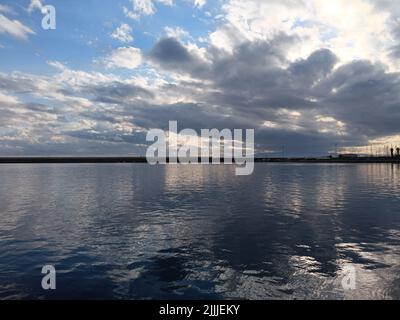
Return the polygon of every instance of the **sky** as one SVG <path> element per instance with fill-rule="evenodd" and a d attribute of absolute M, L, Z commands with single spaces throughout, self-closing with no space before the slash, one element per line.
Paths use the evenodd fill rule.
<path fill-rule="evenodd" d="M 192 128 L 200 133 L 200 129 L 254 129 L 257 155 L 279 156 L 285 149 L 285 155 L 295 156 L 328 155 L 336 151 L 365 153 L 373 147 L 374 152 L 387 152 L 386 146 L 400 146 L 400 2 L 387 0 L 121 0 L 113 1 L 77 0 L 0 0 L 0 155 L 144 155 L 148 144 L 145 138 L 149 128 L 167 129 L 169 120 L 178 121 L 179 129 Z M 52 5 L 56 10 L 56 29 L 42 29 L 42 7 Z"/>

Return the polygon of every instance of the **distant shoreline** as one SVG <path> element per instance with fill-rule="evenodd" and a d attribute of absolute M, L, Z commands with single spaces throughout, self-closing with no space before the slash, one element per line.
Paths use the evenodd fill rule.
<path fill-rule="evenodd" d="M 0 157 L 0 164 L 21 164 L 44 163 L 147 163 L 147 159 L 144 157 Z M 310 157 L 308 158 L 256 158 L 253 160 L 257 163 L 395 163 L 400 164 L 400 157 L 369 157 L 347 158 L 314 158 Z M 223 159 L 221 159 L 221 163 L 223 163 Z"/>

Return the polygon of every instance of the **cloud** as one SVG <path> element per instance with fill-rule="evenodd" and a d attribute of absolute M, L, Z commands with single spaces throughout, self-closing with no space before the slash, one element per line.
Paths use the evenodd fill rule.
<path fill-rule="evenodd" d="M 354 59 L 369 59 L 373 61 L 380 60 L 389 63 L 384 50 L 391 42 L 390 30 L 387 23 L 390 15 L 388 11 L 376 10 L 374 5 L 371 1 L 355 0 L 351 1 L 341 0 L 328 2 L 323 0 L 315 0 L 305 1 L 301 0 L 285 1 L 271 0 L 267 1 L 257 0 L 229 0 L 222 6 L 224 23 L 211 34 L 211 40 L 216 44 L 218 39 L 222 39 L 225 49 L 229 51 L 235 45 L 243 41 L 249 41 L 270 39 L 280 32 L 303 37 L 292 50 L 289 57 L 292 60 L 305 57 L 321 47 L 325 47 L 335 51 L 342 61 L 350 61 Z"/>
<path fill-rule="evenodd" d="M 41 0 L 31 0 L 30 4 L 28 8 L 28 12 L 30 13 L 34 11 L 34 10 L 38 10 L 40 11 L 42 10 L 44 6 Z"/>
<path fill-rule="evenodd" d="M 134 10 L 130 11 L 124 7 L 125 13 L 127 16 L 136 20 L 140 18 L 140 15 L 151 15 L 155 13 L 155 9 L 152 0 L 131 0 L 133 9 Z"/>
<path fill-rule="evenodd" d="M 14 11 L 9 7 L 10 6 L 0 4 L 0 12 L 6 13 L 10 13 Z"/>
<path fill-rule="evenodd" d="M 138 85 L 131 83 L 127 83 L 120 81 L 116 81 L 114 82 L 94 85 L 92 86 L 86 86 L 85 91 L 84 92 L 92 96 L 94 101 L 105 103 L 118 104 L 122 101 L 126 102 L 138 99 L 143 99 L 147 100 L 154 97 L 154 93 Z"/>
<path fill-rule="evenodd" d="M 189 63 L 192 61 L 192 57 L 186 48 L 175 38 L 170 37 L 161 40 L 154 46 L 150 54 L 152 58 L 163 63 L 178 63 L 180 64 Z"/>
<path fill-rule="evenodd" d="M 293 63 L 290 67 L 291 71 L 299 80 L 308 81 L 314 84 L 327 76 L 332 70 L 338 61 L 338 59 L 330 50 L 326 49 L 322 49 L 316 51 L 310 55 L 307 59 L 301 59 Z"/>
<path fill-rule="evenodd" d="M 165 37 L 158 39 L 147 50 L 128 46 L 114 49 L 102 60 L 106 73 L 71 69 L 68 63 L 47 62 L 52 67 L 50 75 L 38 75 L 16 72 L 0 73 L 0 122 L 3 129 L 0 147 L 6 145 L 24 153 L 59 153 L 72 152 L 74 144 L 80 148 L 75 152 L 100 154 L 141 152 L 145 149 L 144 133 L 151 128 L 168 128 L 168 120 L 178 120 L 179 128 L 192 128 L 198 131 L 202 128 L 255 128 L 257 153 L 279 155 L 284 145 L 288 155 L 325 155 L 337 145 L 341 147 L 363 146 L 376 141 L 390 141 L 399 136 L 400 76 L 395 65 L 400 37 L 395 26 L 400 7 L 388 1 L 353 1 L 354 8 L 341 1 L 332 4 L 325 1 L 285 1 L 227 0 L 221 8 L 223 15 L 215 19 L 216 27 L 208 32 L 208 41 L 198 43 L 180 26 L 164 27 Z M 130 12 L 139 16 L 156 13 L 156 1 L 134 3 Z M 129 41 L 131 31 L 114 33 L 119 41 Z M 172 0 L 164 4 L 173 5 Z M 365 29 L 361 27 L 364 19 Z"/>
<path fill-rule="evenodd" d="M 194 5 L 199 8 L 201 8 L 206 4 L 206 0 L 194 0 Z"/>
<path fill-rule="evenodd" d="M 285 145 L 294 152 L 311 152 L 313 144 L 321 150 L 328 150 L 334 140 L 344 144 L 359 143 L 365 140 L 361 129 L 372 124 L 363 122 L 355 116 L 361 109 L 361 102 L 357 102 L 356 107 L 349 108 L 355 96 L 348 97 L 347 89 L 353 91 L 368 78 L 381 79 L 380 86 L 396 88 L 395 77 L 371 64 L 348 64 L 335 69 L 337 58 L 332 52 L 326 49 L 316 51 L 306 58 L 291 62 L 286 59 L 286 51 L 296 42 L 296 38 L 281 34 L 273 40 L 242 44 L 234 48 L 232 54 L 210 47 L 208 51 L 208 61 L 203 61 L 177 39 L 171 38 L 160 39 L 146 57 L 161 68 L 177 74 L 175 84 L 168 82 L 151 85 L 141 81 L 134 82 L 100 74 L 94 74 L 71 70 L 58 62 L 49 62 L 57 71 L 55 83 L 51 79 L 37 78 L 28 75 L 0 76 L 0 89 L 13 92 L 27 92 L 63 104 L 55 121 L 52 115 L 56 110 L 39 104 L 24 105 L 24 110 L 37 111 L 48 115 L 38 120 L 46 130 L 51 130 L 52 134 L 63 135 L 76 139 L 110 143 L 139 143 L 133 136 L 137 127 L 141 131 L 156 127 L 165 128 L 170 120 L 177 120 L 182 128 L 189 127 L 198 130 L 202 128 L 256 128 L 258 150 L 274 149 L 278 145 Z M 136 64 L 132 58 L 137 52 L 135 47 L 116 49 L 109 57 L 110 67 L 135 68 Z M 381 120 L 387 130 L 369 130 L 372 136 L 390 133 L 390 117 Z M 72 121 L 64 116 L 65 112 L 70 112 L 76 120 Z M 368 113 L 373 112 L 373 102 L 369 102 Z M 297 145 L 291 141 L 297 137 Z M 179 76 L 187 73 L 189 78 Z M 378 89 L 374 94 L 379 95 Z"/>
<path fill-rule="evenodd" d="M 174 0 L 155 0 L 158 2 L 164 5 L 169 6 L 173 6 L 174 4 Z"/>
<path fill-rule="evenodd" d="M 5 94 L 0 91 L 0 103 L 3 104 L 17 104 L 19 103 L 18 99 L 12 96 L 8 95 Z"/>
<path fill-rule="evenodd" d="M 342 63 L 330 49 L 320 49 L 313 52 L 307 57 L 291 61 L 287 56 L 291 46 L 295 46 L 299 38 L 281 34 L 270 40 L 244 42 L 235 46 L 231 52 L 218 50 L 214 47 L 208 48 L 209 63 L 198 60 L 179 40 L 168 38 L 162 39 L 155 45 L 150 53 L 151 59 L 167 70 L 182 74 L 188 74 L 192 80 L 198 79 L 207 84 L 195 99 L 207 105 L 220 106 L 214 111 L 223 110 L 226 127 L 234 123 L 242 126 L 251 124 L 264 140 L 259 141 L 260 146 L 283 144 L 292 145 L 293 149 L 301 150 L 285 138 L 299 136 L 301 141 L 309 140 L 308 147 L 304 146 L 304 152 L 312 151 L 313 140 L 317 141 L 315 149 L 329 151 L 333 144 L 346 145 L 362 145 L 375 137 L 394 135 L 398 132 L 397 121 L 400 117 L 398 110 L 400 103 L 400 78 L 398 74 L 389 72 L 382 64 L 364 60 Z M 195 110 L 205 110 L 201 103 L 198 108 L 187 112 L 192 115 L 196 114 L 196 119 L 203 119 Z M 210 117 L 204 124 L 217 126 L 223 124 Z M 169 110 L 167 116 L 179 116 Z M 163 110 L 158 110 L 159 116 L 165 120 L 160 114 Z M 191 125 L 197 125 L 190 121 L 186 121 Z M 245 117 L 246 121 L 237 121 Z"/>
<path fill-rule="evenodd" d="M 189 37 L 189 33 L 187 31 L 180 27 L 174 27 L 166 26 L 164 29 L 166 36 L 172 38 L 177 38 L 179 39 Z"/>
<path fill-rule="evenodd" d="M 147 56 L 148 59 L 155 64 L 159 65 L 168 70 L 178 72 L 183 72 L 195 75 L 199 78 L 208 66 L 206 62 L 198 52 L 196 47 L 191 50 L 177 39 L 172 37 L 160 39 L 151 50 Z"/>
<path fill-rule="evenodd" d="M 134 20 L 139 20 L 142 15 L 148 16 L 151 15 L 155 14 L 156 10 L 154 3 L 155 2 L 157 2 L 163 4 L 167 6 L 173 6 L 174 3 L 173 0 L 129 0 L 132 4 L 132 9 L 130 9 L 124 6 L 123 9 L 125 16 Z"/>
<path fill-rule="evenodd" d="M 31 144 L 38 147 L 44 139 L 55 136 L 59 139 L 79 139 L 81 145 L 91 150 L 95 144 L 101 150 L 114 150 L 114 144 L 121 144 L 121 150 L 126 150 L 125 144 L 142 145 L 140 138 L 148 128 L 166 128 L 169 120 L 177 120 L 181 128 L 189 127 L 198 131 L 202 128 L 256 128 L 257 152 L 280 152 L 282 144 L 286 146 L 288 155 L 326 154 L 336 142 L 339 146 L 354 146 L 364 144 L 371 140 L 398 133 L 397 121 L 400 117 L 397 110 L 400 100 L 399 92 L 400 80 L 398 75 L 387 70 L 383 65 L 364 60 L 342 63 L 333 51 L 326 49 L 316 50 L 308 56 L 291 61 L 287 53 L 300 41 L 298 37 L 280 33 L 271 39 L 242 42 L 234 46 L 230 52 L 211 46 L 194 49 L 175 38 L 163 38 L 156 42 L 151 50 L 143 56 L 138 48 L 122 47 L 115 50 L 104 60 L 109 68 L 125 68 L 133 70 L 144 61 L 151 63 L 159 75 L 151 81 L 149 76 L 122 79 L 116 76 L 69 69 L 66 65 L 56 61 L 49 62 L 57 74 L 49 78 L 22 74 L 0 75 L 0 99 L 6 107 L 1 113 L 13 127 L 25 127 L 25 134 L 32 134 L 37 139 Z M 33 99 L 28 96 L 45 99 L 48 103 L 22 103 L 13 98 L 16 93 L 26 96 L 24 101 Z M 16 104 L 20 111 L 24 109 L 23 116 L 16 113 Z M 9 139 L 18 132 L 11 130 L 8 134 Z M 198 50 L 204 50 L 204 57 L 199 56 Z M 173 78 L 168 80 L 163 78 L 163 73 Z M 51 148 L 60 148 L 60 141 Z M 102 148 L 97 145 L 104 141 Z"/>
<path fill-rule="evenodd" d="M 113 31 L 110 35 L 112 38 L 120 41 L 126 43 L 132 42 L 134 39 L 132 35 L 132 28 L 127 24 L 122 23 L 117 29 Z"/>
<path fill-rule="evenodd" d="M 104 59 L 107 68 L 118 68 L 135 69 L 141 65 L 142 61 L 142 57 L 141 50 L 137 48 L 131 47 L 121 47 L 113 51 L 112 51 L 110 55 Z"/>
<path fill-rule="evenodd" d="M 389 16 L 388 20 L 386 24 L 389 30 L 391 38 L 388 42 L 386 53 L 388 54 L 389 58 L 393 60 L 394 67 L 398 69 L 400 65 L 399 63 L 400 55 L 400 6 L 396 2 L 384 0 L 376 1 L 378 0 L 371 0 L 374 6 L 381 12 L 387 13 Z"/>
<path fill-rule="evenodd" d="M 32 30 L 32 29 L 27 26 L 26 26 L 19 21 L 17 20 L 12 20 L 8 18 L 2 14 L 0 14 L 0 34 L 3 33 L 7 34 L 13 37 L 21 40 L 25 40 L 28 39 L 29 35 L 32 35 L 36 33 Z"/>

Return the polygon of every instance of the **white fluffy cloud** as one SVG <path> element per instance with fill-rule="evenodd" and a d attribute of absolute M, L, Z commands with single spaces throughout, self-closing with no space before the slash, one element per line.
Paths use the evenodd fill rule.
<path fill-rule="evenodd" d="M 132 35 L 132 28 L 127 24 L 121 24 L 119 27 L 110 34 L 111 37 L 122 42 L 127 43 L 132 42 L 134 39 Z"/>
<path fill-rule="evenodd" d="M 0 91 L 0 103 L 3 104 L 15 104 L 19 103 L 18 99 L 12 96 L 8 95 L 5 94 Z"/>
<path fill-rule="evenodd" d="M 43 6 L 43 4 L 41 0 L 31 0 L 30 4 L 28 8 L 28 12 L 31 13 L 33 10 L 38 9 L 40 11 L 42 10 Z"/>
<path fill-rule="evenodd" d="M 179 38 L 184 38 L 189 36 L 189 34 L 187 31 L 180 27 L 173 27 L 167 26 L 164 28 L 165 34 L 169 37 Z"/>
<path fill-rule="evenodd" d="M 0 34 L 2 33 L 7 34 L 18 39 L 26 40 L 31 34 L 35 34 L 35 32 L 30 28 L 19 21 L 17 20 L 12 20 L 8 18 L 2 14 L 0 14 Z"/>
<path fill-rule="evenodd" d="M 142 61 L 142 54 L 140 49 L 133 47 L 121 47 L 111 52 L 109 56 L 105 58 L 105 63 L 108 68 L 118 68 L 135 69 L 141 65 Z"/>
<path fill-rule="evenodd" d="M 123 10 L 126 17 L 136 20 L 139 20 L 142 15 L 152 15 L 156 12 L 155 5 L 154 3 L 157 2 L 168 6 L 172 6 L 174 4 L 172 0 L 129 0 L 132 4 L 132 8 L 130 9 L 126 7 L 123 7 Z"/>

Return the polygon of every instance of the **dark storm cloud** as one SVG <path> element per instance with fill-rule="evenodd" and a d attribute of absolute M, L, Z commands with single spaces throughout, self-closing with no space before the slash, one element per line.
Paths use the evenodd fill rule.
<path fill-rule="evenodd" d="M 189 73 L 192 77 L 213 82 L 213 88 L 218 89 L 206 94 L 206 102 L 225 106 L 248 112 L 258 112 L 260 108 L 290 108 L 297 109 L 314 107 L 309 97 L 312 95 L 311 85 L 327 76 L 337 62 L 336 56 L 329 50 L 320 50 L 312 54 L 308 59 L 297 61 L 290 65 L 286 58 L 286 54 L 291 45 L 298 41 L 298 37 L 290 37 L 284 34 L 279 34 L 274 39 L 267 41 L 245 42 L 234 48 L 233 53 L 229 54 L 215 48 L 209 48 L 209 56 L 211 63 L 201 62 L 194 57 L 188 58 L 189 51 L 185 50 L 185 58 L 182 63 L 177 59 L 173 58 L 174 64 L 167 62 L 172 59 L 169 51 L 159 54 L 159 64 L 177 72 L 183 71 Z M 159 45 L 165 41 L 172 42 L 184 50 L 184 46 L 177 41 L 170 38 L 161 40 L 155 46 L 159 52 L 164 47 Z M 196 69 L 191 66 L 185 67 L 188 61 L 196 61 Z M 289 64 L 288 68 L 282 67 Z"/>
<path fill-rule="evenodd" d="M 337 57 L 328 49 L 321 49 L 311 54 L 308 58 L 304 60 L 300 60 L 294 63 L 290 66 L 289 70 L 293 76 L 295 76 L 297 81 L 301 81 L 301 83 L 305 83 L 312 84 L 320 80 L 325 78 L 332 70 L 335 65 L 338 61 Z"/>
<path fill-rule="evenodd" d="M 114 111 L 99 110 L 95 111 L 91 110 L 86 110 L 84 111 L 79 113 L 79 117 L 80 116 L 85 119 L 92 120 L 100 122 L 107 122 L 113 124 L 118 123 L 118 119 L 116 117 L 118 114 L 118 110 Z"/>
<path fill-rule="evenodd" d="M 334 69 L 338 61 L 336 55 L 328 49 L 321 49 L 311 54 L 308 58 L 290 63 L 286 60 L 287 51 L 294 39 L 281 34 L 271 41 L 263 41 L 243 43 L 234 49 L 231 55 L 214 48 L 208 48 L 210 64 L 203 62 L 202 73 L 196 73 L 194 69 L 183 66 L 196 59 L 176 40 L 162 40 L 155 45 L 159 64 L 169 70 L 188 73 L 194 78 L 212 81 L 212 90 L 204 90 L 203 102 L 221 107 L 214 110 L 216 115 L 222 109 L 226 116 L 226 120 L 220 122 L 218 116 L 207 120 L 203 117 L 212 113 L 197 112 L 202 109 L 186 108 L 189 115 L 195 114 L 202 127 L 212 125 L 230 127 L 229 122 L 242 127 L 251 124 L 260 131 L 267 132 L 261 125 L 265 121 L 275 121 L 284 120 L 276 111 L 282 108 L 304 112 L 313 111 L 315 115 L 329 116 L 345 124 L 348 136 L 333 135 L 328 132 L 321 133 L 311 119 L 303 121 L 305 131 L 295 132 L 289 130 L 290 122 L 287 128 L 279 128 L 269 132 L 269 136 L 264 136 L 265 145 L 277 143 L 289 144 L 297 137 L 298 145 L 305 147 L 307 140 L 318 149 L 326 151 L 334 142 L 343 145 L 355 145 L 367 143 L 366 138 L 376 138 L 383 135 L 390 135 L 398 133 L 398 119 L 400 119 L 400 86 L 398 73 L 389 73 L 384 66 L 378 63 L 374 64 L 368 61 L 355 61 Z M 185 117 L 168 109 L 167 116 L 178 119 L 195 127 L 201 126 L 189 117 Z M 159 116 L 163 119 L 163 108 L 141 113 L 142 120 Z M 164 41 L 180 48 L 173 59 L 175 50 L 164 50 Z M 181 63 L 179 56 L 185 57 Z"/>
<path fill-rule="evenodd" d="M 232 129 L 237 128 L 254 128 L 254 122 L 248 118 L 237 117 L 229 115 L 229 111 L 220 107 L 211 107 L 205 104 L 183 103 L 174 104 L 159 106 L 138 106 L 138 105 L 126 107 L 126 114 L 134 115 L 134 124 L 147 129 L 156 128 L 167 130 L 169 121 L 178 121 L 179 130 L 190 128 L 196 130 L 199 134 L 201 129 L 224 128 L 228 128 Z"/>
<path fill-rule="evenodd" d="M 354 132 L 374 137 L 397 134 L 399 129 L 400 109 L 400 76 L 396 73 L 389 73 L 380 65 L 373 64 L 367 61 L 356 61 L 339 68 L 326 79 L 321 85 L 321 103 L 327 112 L 350 124 L 349 128 Z"/>
<path fill-rule="evenodd" d="M 151 92 L 141 87 L 132 84 L 128 84 L 120 82 L 115 82 L 108 84 L 100 84 L 83 88 L 82 92 L 88 94 L 93 97 L 93 101 L 107 103 L 119 103 L 122 101 L 120 100 L 136 98 L 149 99 L 154 98 L 154 93 Z"/>
<path fill-rule="evenodd" d="M 193 61 L 192 57 L 188 51 L 177 39 L 173 38 L 165 38 L 158 41 L 151 51 L 149 55 L 152 58 L 157 61 L 168 64 L 168 63 L 175 64 L 182 64 L 189 63 Z"/>
<path fill-rule="evenodd" d="M 180 41 L 174 38 L 170 37 L 168 38 L 164 38 L 158 41 L 151 50 L 147 56 L 148 60 L 168 70 L 170 70 L 182 72 L 186 72 L 191 74 L 195 74 L 199 77 L 203 74 L 207 72 L 208 67 L 205 62 L 199 59 L 199 57 L 193 55 L 189 51 Z"/>

